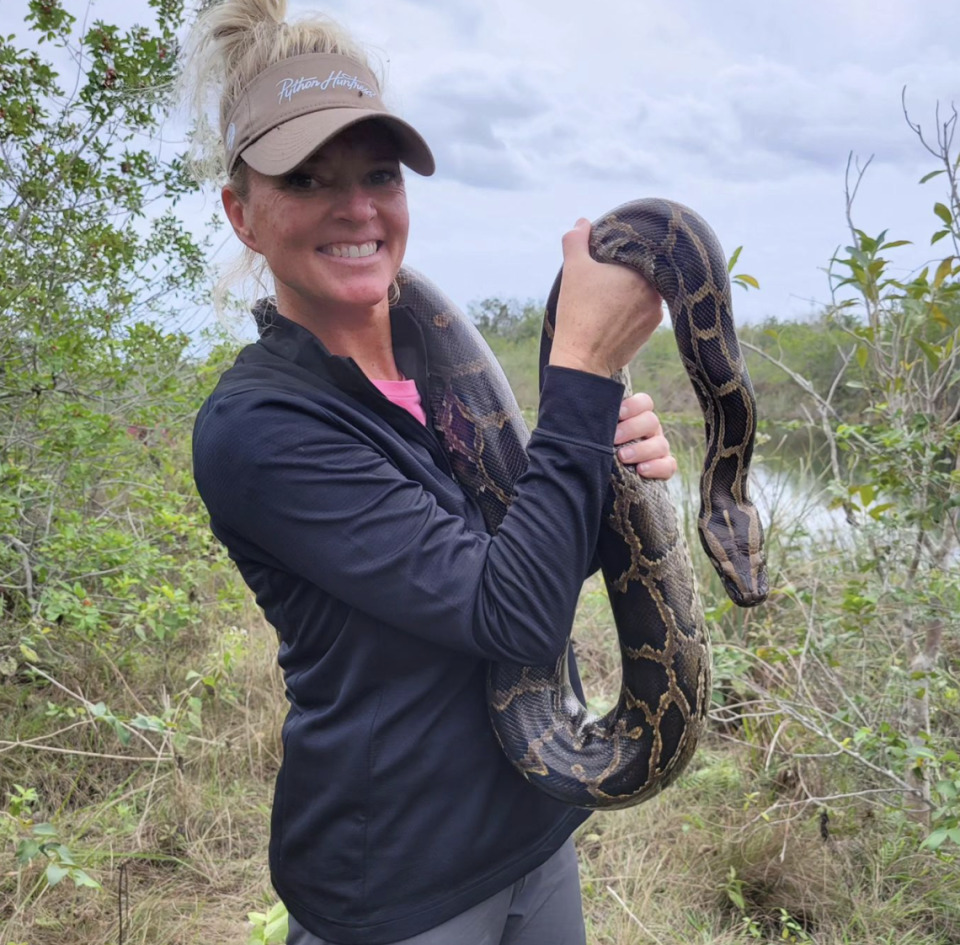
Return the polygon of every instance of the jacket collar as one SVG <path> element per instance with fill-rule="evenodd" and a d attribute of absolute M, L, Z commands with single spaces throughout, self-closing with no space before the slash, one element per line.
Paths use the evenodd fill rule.
<path fill-rule="evenodd" d="M 370 404 L 380 406 L 385 398 L 366 376 L 352 358 L 332 354 L 320 339 L 306 328 L 280 314 L 274 296 L 259 299 L 252 309 L 260 336 L 257 344 L 274 354 L 299 366 L 332 383 L 340 389 Z M 424 409 L 432 427 L 432 419 L 429 403 L 429 367 L 426 347 L 421 327 L 408 306 L 390 307 L 391 334 L 395 361 L 401 372 L 408 378 L 415 380 Z"/>

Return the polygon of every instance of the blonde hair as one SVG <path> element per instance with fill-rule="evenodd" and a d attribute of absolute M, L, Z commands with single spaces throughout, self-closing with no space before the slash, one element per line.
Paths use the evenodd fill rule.
<path fill-rule="evenodd" d="M 184 44 L 180 69 L 173 90 L 175 100 L 185 108 L 193 122 L 184 169 L 199 183 L 227 184 L 243 202 L 249 197 L 248 167 L 241 158 L 231 176 L 226 174 L 226 153 L 219 128 L 245 87 L 266 68 L 286 58 L 314 52 L 336 53 L 354 58 L 373 70 L 383 88 L 382 68 L 374 69 L 365 50 L 334 20 L 323 14 L 307 14 L 292 22 L 286 22 L 287 0 L 201 0 L 198 14 Z M 271 274 L 265 258 L 244 245 L 239 255 L 225 269 L 213 288 L 213 303 L 218 318 L 223 322 L 231 287 L 251 277 L 265 292 L 272 293 L 265 280 Z M 211 112 L 217 116 L 211 123 Z"/>

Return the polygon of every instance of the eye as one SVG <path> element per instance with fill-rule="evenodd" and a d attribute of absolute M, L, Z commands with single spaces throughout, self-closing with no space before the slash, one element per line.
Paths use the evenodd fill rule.
<path fill-rule="evenodd" d="M 398 169 L 389 168 L 383 168 L 372 171 L 369 176 L 372 184 L 385 184 L 395 182 L 400 180 L 400 174 Z"/>
<path fill-rule="evenodd" d="M 283 176 L 284 185 L 294 190 L 307 190 L 311 189 L 311 185 L 315 182 L 318 186 L 322 183 L 311 175 L 303 172 L 292 172 Z"/>

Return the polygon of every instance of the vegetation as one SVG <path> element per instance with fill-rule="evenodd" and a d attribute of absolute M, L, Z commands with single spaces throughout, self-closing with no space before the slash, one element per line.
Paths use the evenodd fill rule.
<path fill-rule="evenodd" d="M 205 250 L 177 222 L 174 204 L 191 188 L 178 161 L 160 162 L 147 144 L 163 115 L 183 2 L 151 0 L 155 24 L 124 34 L 100 20 L 74 38 L 74 19 L 57 0 L 30 0 L 27 22 L 35 38 L 84 48 L 89 64 L 65 92 L 41 55 L 0 40 L 0 602 L 0 944 L 282 942 L 285 917 L 269 884 L 266 862 L 268 818 L 285 706 L 274 637 L 210 530 L 192 482 L 189 450 L 193 416 L 237 348 L 212 335 L 198 357 L 185 333 L 168 329 L 176 312 L 205 298 Z M 865 177 L 853 169 L 847 182 L 851 245 L 831 262 L 834 302 L 816 320 L 752 325 L 741 331 L 764 416 L 756 483 L 765 506 L 773 591 L 769 604 L 749 612 L 733 610 L 693 539 L 699 581 L 714 641 L 715 686 L 711 733 L 682 782 L 641 808 L 592 817 L 577 835 L 591 944 L 792 942 L 939 945 L 960 942 L 960 680 L 958 524 L 960 513 L 960 162 L 952 145 L 958 117 L 952 112 L 926 144 L 933 162 L 918 194 L 936 187 L 933 245 L 939 258 L 906 281 L 889 277 L 899 240 L 856 229 L 853 198 Z M 676 493 L 692 539 L 700 419 L 668 330 L 659 331 L 631 367 L 636 386 L 653 394 L 681 461 Z M 489 298 L 472 311 L 530 417 L 536 412 L 540 306 Z M 602 710 L 618 690 L 618 655 L 605 591 L 598 575 L 585 586 L 574 633 L 591 704 Z"/>

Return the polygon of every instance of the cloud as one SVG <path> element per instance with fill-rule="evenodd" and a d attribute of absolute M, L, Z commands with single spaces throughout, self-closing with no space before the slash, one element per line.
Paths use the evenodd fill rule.
<path fill-rule="evenodd" d="M 438 164 L 444 176 L 472 186 L 502 189 L 511 189 L 530 184 L 529 163 L 520 149 L 511 146 L 511 140 L 519 125 L 547 114 L 548 104 L 530 77 L 522 72 L 509 69 L 485 69 L 475 65 L 448 71 L 436 72 L 423 81 L 413 97 L 413 104 L 424 133 L 435 152 Z"/>
<path fill-rule="evenodd" d="M 476 3 L 475 0 L 405 0 L 409 5 L 440 16 L 444 18 L 455 33 L 466 39 L 476 37 L 484 20 L 486 9 L 484 5 Z"/>

